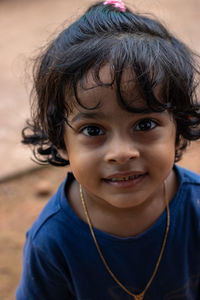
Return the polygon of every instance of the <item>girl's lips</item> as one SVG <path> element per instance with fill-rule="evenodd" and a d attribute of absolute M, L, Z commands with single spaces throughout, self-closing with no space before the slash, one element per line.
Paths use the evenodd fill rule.
<path fill-rule="evenodd" d="M 115 187 L 121 188 L 125 188 L 132 187 L 136 185 L 142 181 L 143 181 L 147 174 L 148 173 L 143 173 L 137 172 L 139 173 L 135 172 L 137 173 L 121 174 L 113 174 L 113 175 L 103 179 L 103 181 L 110 185 L 111 185 Z"/>

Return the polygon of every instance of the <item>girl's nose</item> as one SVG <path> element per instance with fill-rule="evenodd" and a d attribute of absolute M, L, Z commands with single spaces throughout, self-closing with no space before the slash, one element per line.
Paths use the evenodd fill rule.
<path fill-rule="evenodd" d="M 139 150 L 135 144 L 134 146 L 134 142 L 129 140 L 129 141 L 122 139 L 116 138 L 118 139 L 113 140 L 109 143 L 105 157 L 105 161 L 109 163 L 113 163 L 124 164 L 128 162 L 129 160 L 137 158 L 141 155 L 140 154 Z"/>

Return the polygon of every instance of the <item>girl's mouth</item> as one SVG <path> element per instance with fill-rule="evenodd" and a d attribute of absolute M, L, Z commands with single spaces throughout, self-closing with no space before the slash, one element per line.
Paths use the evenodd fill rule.
<path fill-rule="evenodd" d="M 109 180 L 112 182 L 119 181 L 117 182 L 122 181 L 126 181 L 138 178 L 143 175 L 131 175 L 133 176 L 119 177 L 114 177 Z"/>
<path fill-rule="evenodd" d="M 132 187 L 139 183 L 146 177 L 147 173 L 141 173 L 139 174 L 131 175 L 127 176 L 119 175 L 111 177 L 111 175 L 109 178 L 105 178 L 104 181 L 109 184 L 116 187 Z"/>

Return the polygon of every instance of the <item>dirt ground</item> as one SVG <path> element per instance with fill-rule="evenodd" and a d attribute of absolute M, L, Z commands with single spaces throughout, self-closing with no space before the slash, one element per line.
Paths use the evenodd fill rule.
<path fill-rule="evenodd" d="M 23 246 L 25 239 L 25 232 L 36 218 L 43 207 L 49 198 L 56 190 L 61 182 L 64 178 L 67 171 L 66 168 L 46 167 L 33 170 L 33 171 L 1 183 L 0 184 L 0 267 L 0 300 L 14 300 L 15 291 L 19 281 L 21 270 L 21 266 Z M 189 149 L 179 164 L 192 170 L 200 174 L 200 161 L 199 157 L 200 149 L 200 142 L 195 142 Z"/>

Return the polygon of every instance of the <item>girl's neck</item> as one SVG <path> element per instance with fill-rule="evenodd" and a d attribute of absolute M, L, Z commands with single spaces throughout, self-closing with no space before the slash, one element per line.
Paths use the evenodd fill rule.
<path fill-rule="evenodd" d="M 94 227 L 107 233 L 121 237 L 125 237 L 136 236 L 142 233 L 148 229 L 152 225 L 153 225 L 166 209 L 166 205 L 164 196 L 162 188 L 160 194 L 151 201 L 143 206 L 130 209 L 104 209 L 94 204 L 96 203 L 88 198 L 86 203 L 89 213 L 93 227 Z M 67 197 L 70 205 L 80 219 L 87 223 L 83 209 L 80 199 L 79 190 L 79 184 L 75 179 L 68 188 Z M 177 177 L 175 171 L 172 171 L 170 175 L 167 179 L 168 203 L 172 200 L 177 190 L 178 186 L 178 182 Z"/>

